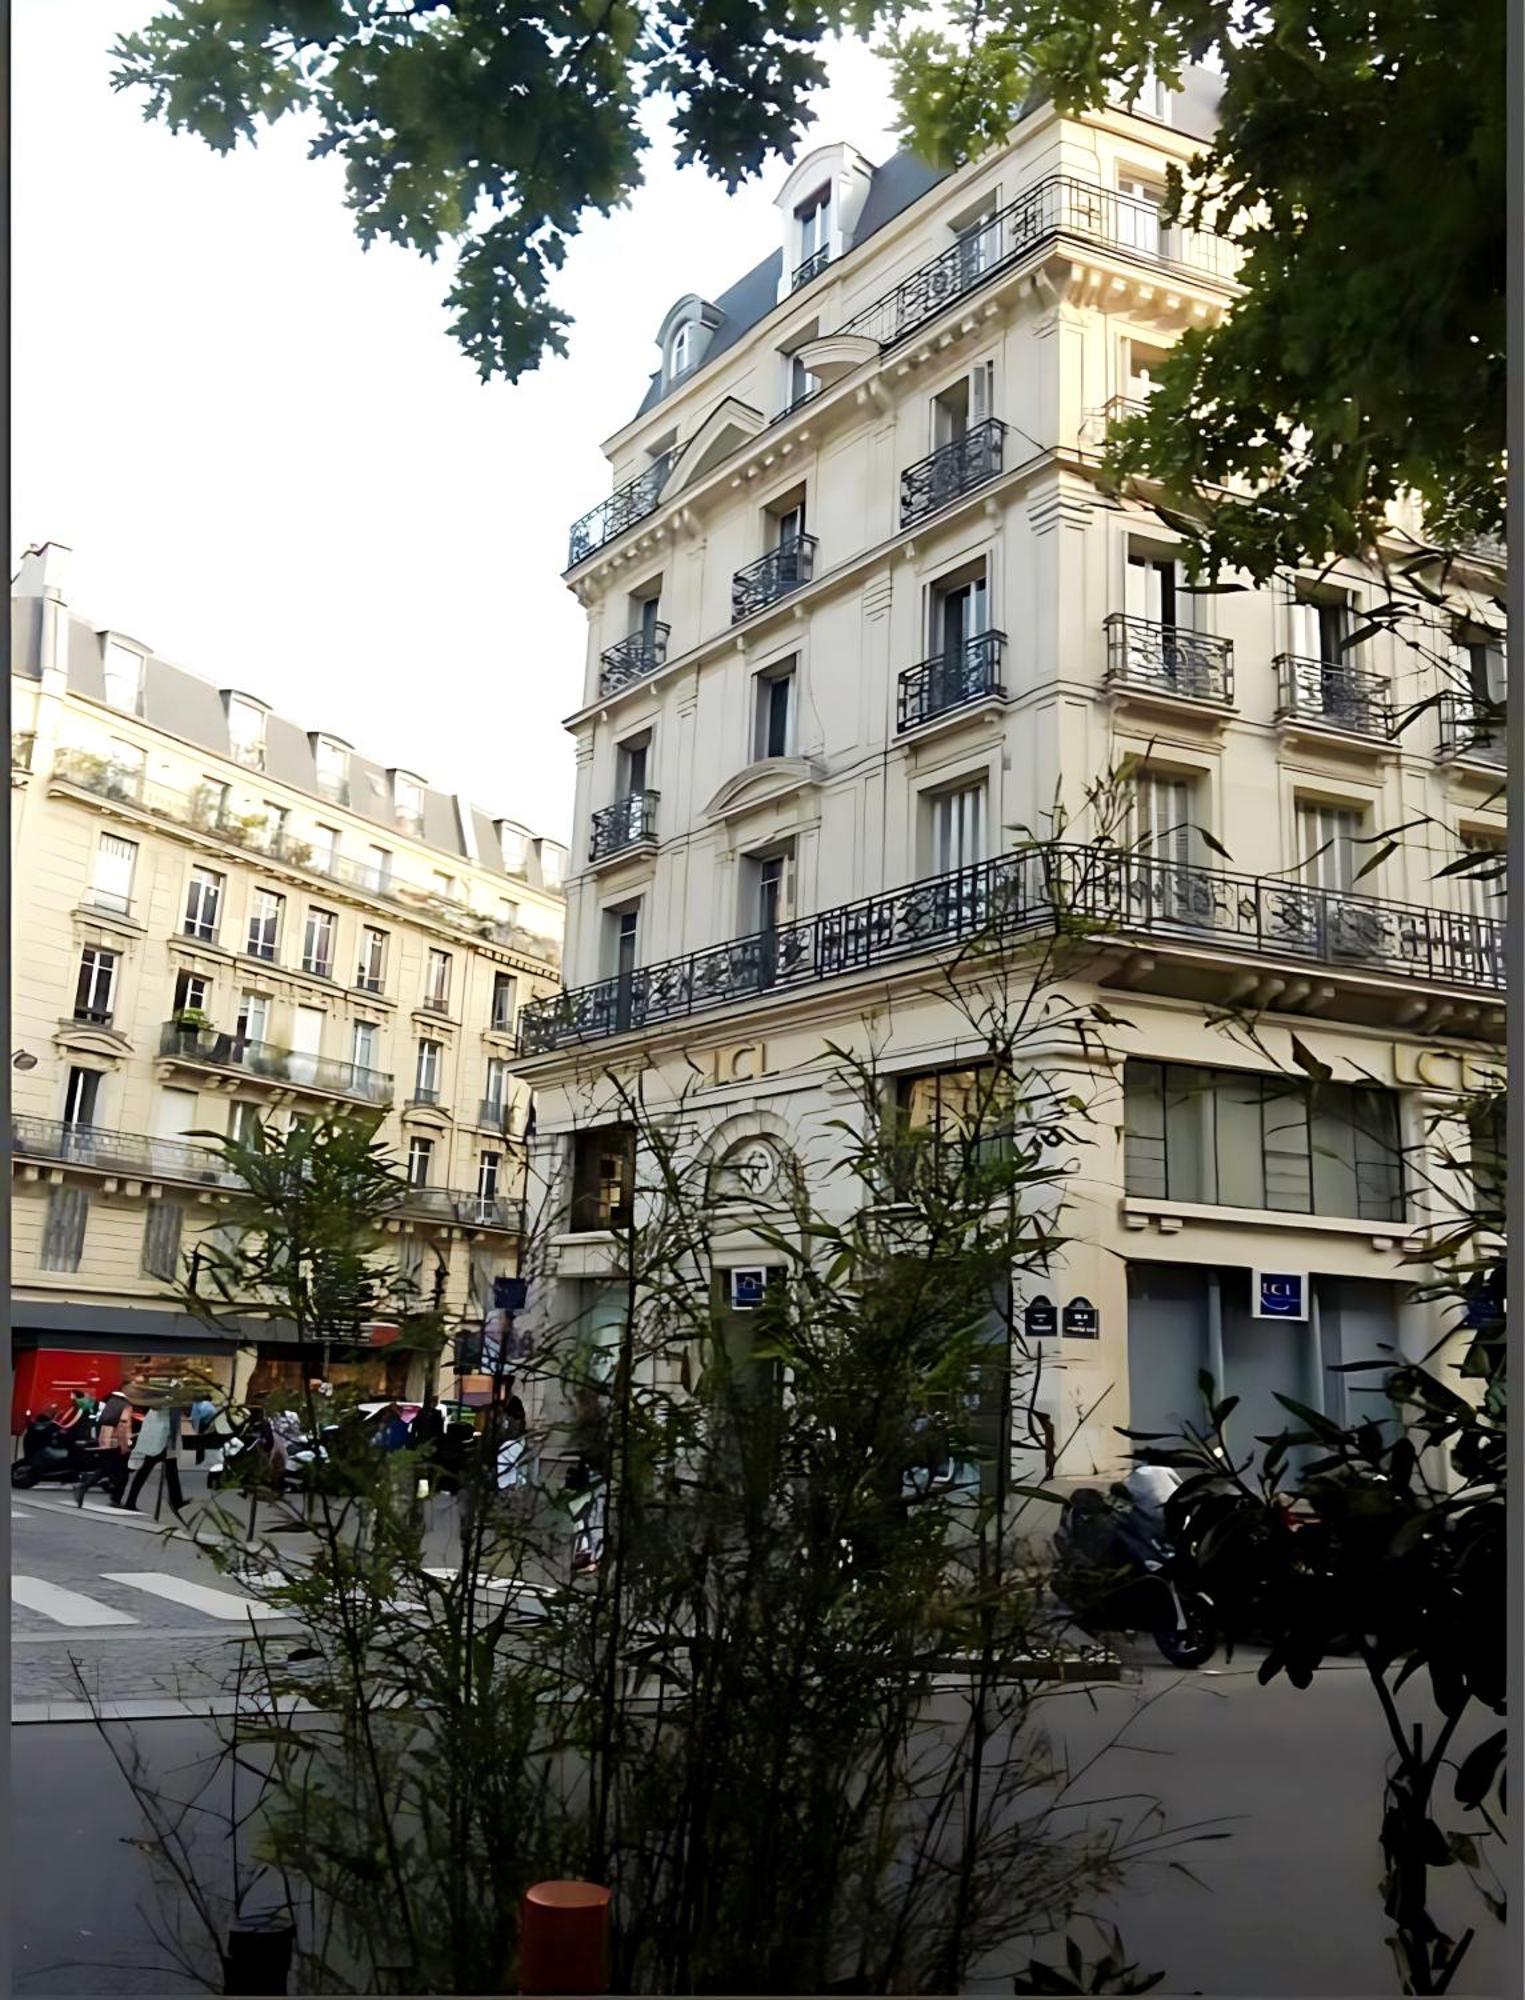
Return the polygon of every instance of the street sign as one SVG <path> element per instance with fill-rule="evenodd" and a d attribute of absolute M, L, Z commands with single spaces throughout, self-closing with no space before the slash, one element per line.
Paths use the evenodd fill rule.
<path fill-rule="evenodd" d="M 1024 1315 L 1024 1332 L 1028 1338 L 1054 1338 L 1058 1332 L 1058 1312 L 1052 1300 L 1045 1295 L 1038 1295 L 1027 1304 Z"/>
<path fill-rule="evenodd" d="M 1256 1270 L 1253 1275 L 1253 1317 L 1304 1320 L 1308 1318 L 1308 1281 L 1306 1273 L 1284 1271 Z"/>
<path fill-rule="evenodd" d="M 1070 1338 L 1099 1339 L 1099 1311 L 1086 1297 L 1078 1296 L 1067 1303 L 1063 1312 L 1062 1330 L 1064 1336 Z"/>
<path fill-rule="evenodd" d="M 767 1270 L 763 1267 L 733 1268 L 730 1274 L 730 1304 L 734 1311 L 749 1311 L 758 1309 L 762 1304 L 767 1284 Z"/>

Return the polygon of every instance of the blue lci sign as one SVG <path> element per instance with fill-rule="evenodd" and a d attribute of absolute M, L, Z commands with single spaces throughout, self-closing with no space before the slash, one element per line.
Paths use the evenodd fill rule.
<path fill-rule="evenodd" d="M 1256 1301 L 1255 1316 L 1303 1320 L 1307 1318 L 1307 1279 L 1304 1273 L 1261 1271 L 1256 1273 Z"/>

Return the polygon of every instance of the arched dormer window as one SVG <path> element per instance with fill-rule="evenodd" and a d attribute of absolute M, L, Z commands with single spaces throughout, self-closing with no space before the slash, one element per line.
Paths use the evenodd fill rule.
<path fill-rule="evenodd" d="M 668 388 L 694 370 L 702 363 L 714 332 L 721 322 L 722 315 L 717 308 L 694 295 L 686 295 L 669 310 L 658 333 L 658 343 L 662 358 L 662 387 Z"/>
<path fill-rule="evenodd" d="M 852 147 L 840 142 L 816 149 L 795 164 L 775 200 L 783 228 L 780 298 L 804 287 L 853 246 L 853 235 L 873 178 L 874 167 Z"/>
<path fill-rule="evenodd" d="M 669 346 L 668 371 L 669 379 L 674 379 L 687 371 L 693 364 L 695 326 L 693 321 L 684 321 L 674 331 Z"/>

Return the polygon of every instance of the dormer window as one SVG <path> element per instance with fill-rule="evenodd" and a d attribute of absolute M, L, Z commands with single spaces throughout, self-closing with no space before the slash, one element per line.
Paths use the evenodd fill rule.
<path fill-rule="evenodd" d="M 796 288 L 812 279 L 829 262 L 831 253 L 831 188 L 828 184 L 819 188 L 796 208 L 797 252 L 793 283 Z"/>
<path fill-rule="evenodd" d="M 349 801 L 349 748 L 339 740 L 317 735 L 313 740 L 313 749 L 317 790 L 322 797 L 337 803 L 347 805 Z"/>
<path fill-rule="evenodd" d="M 875 171 L 871 163 L 849 145 L 841 142 L 817 148 L 795 163 L 775 198 L 782 242 L 779 300 L 804 286 L 851 249 Z"/>
<path fill-rule="evenodd" d="M 392 773 L 394 811 L 398 825 L 403 831 L 420 836 L 423 830 L 424 804 L 424 788 L 422 780 L 399 770 Z"/>
<path fill-rule="evenodd" d="M 143 657 L 141 653 L 109 637 L 105 642 L 103 660 L 105 699 L 110 706 L 124 713 L 139 716 L 143 713 Z"/>
<path fill-rule="evenodd" d="M 675 379 L 686 372 L 694 363 L 695 327 L 693 321 L 684 321 L 673 333 L 669 348 L 668 371 L 669 379 Z"/>
<path fill-rule="evenodd" d="M 265 769 L 265 712 L 259 704 L 239 695 L 230 693 L 225 696 L 230 753 L 233 760 L 251 769 L 261 770 Z"/>

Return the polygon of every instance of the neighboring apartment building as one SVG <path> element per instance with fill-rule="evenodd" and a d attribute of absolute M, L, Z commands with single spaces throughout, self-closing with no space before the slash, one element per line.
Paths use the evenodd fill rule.
<path fill-rule="evenodd" d="M 538 1094 L 537 1160 L 566 1210 L 531 1298 L 544 1320 L 616 1323 L 607 1227 L 630 1203 L 633 1165 L 618 1129 L 590 1130 L 605 1067 L 635 1077 L 655 1112 L 685 1096 L 684 1144 L 764 1187 L 787 1157 L 817 1167 L 841 1149 L 831 1125 L 854 1111 L 824 1044 L 871 1047 L 900 1105 L 934 1127 L 978 1050 L 937 972 L 1000 897 L 1034 939 L 1053 931 L 1056 883 L 1012 850 L 1061 801 L 1069 813 L 1058 887 L 1096 930 L 1086 992 L 1129 1023 L 1083 1059 L 1067 1037 L 1025 1054 L 1073 1077 L 1092 1119 L 1077 1139 L 1063 1256 L 1049 1278 L 1021 1287 L 1051 1361 L 1045 1392 L 1075 1475 L 1118 1464 L 1117 1424 L 1159 1428 L 1196 1411 L 1199 1368 L 1243 1398 L 1242 1436 L 1279 1425 L 1278 1390 L 1344 1413 L 1352 1393 L 1340 1361 L 1429 1345 L 1438 1309 L 1413 1302 L 1415 1251 L 1474 1139 L 1431 1124 L 1493 1070 L 1505 1014 L 1500 891 L 1440 872 L 1465 846 L 1503 843 L 1502 742 L 1483 717 L 1504 686 L 1497 550 L 1455 564 L 1418 650 L 1384 629 L 1347 648 L 1380 584 L 1356 566 L 1279 589 L 1192 597 L 1160 517 L 1098 493 L 1097 448 L 1114 413 L 1142 399 L 1170 343 L 1233 308 L 1233 247 L 1160 220 L 1166 172 L 1211 133 L 1216 83 L 1192 71 L 1181 93 L 1073 119 L 1033 106 L 1002 150 L 942 177 L 903 155 L 876 169 L 844 144 L 812 151 L 778 195 L 782 246 L 717 300 L 682 297 L 660 328 L 661 366 L 639 411 L 608 444 L 615 492 L 573 528 L 567 579 L 589 615 L 588 665 L 576 714 L 577 794 L 564 991 L 521 1015 L 520 1071 Z M 1087 784 L 1135 758 L 1123 857 L 1097 866 Z M 1261 1049 L 1212 1023 L 1228 1006 L 1259 1008 Z M 1334 1078 L 1309 1102 L 1293 1038 Z M 739 1266 L 768 1261 L 738 1225 L 725 1250 Z M 1286 1317 L 1282 1276 L 1306 1280 Z"/>
<path fill-rule="evenodd" d="M 13 1070 L 13 1340 L 17 1349 L 212 1355 L 214 1371 L 230 1382 L 232 1350 L 165 1303 L 166 1284 L 220 1219 L 228 1178 L 200 1133 L 236 1132 L 252 1119 L 283 1125 L 347 1106 L 370 1112 L 415 1192 L 394 1225 L 400 1263 L 457 1321 L 480 1320 L 493 1306 L 493 1281 L 518 1270 L 528 1092 L 509 1072 L 518 1010 L 558 988 L 565 850 L 432 787 L 418 773 L 375 765 L 339 736 L 304 731 L 243 692 L 218 688 L 72 611 L 63 591 L 66 551 L 50 544 L 26 554 L 12 594 Z M 381 1353 L 335 1357 L 334 1369 L 395 1393 L 420 1388 L 419 1368 L 384 1367 Z M 244 1353 L 239 1388 L 293 1366 L 275 1341 Z"/>

